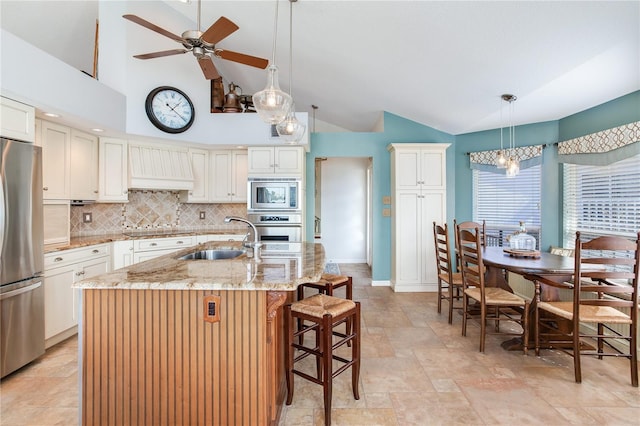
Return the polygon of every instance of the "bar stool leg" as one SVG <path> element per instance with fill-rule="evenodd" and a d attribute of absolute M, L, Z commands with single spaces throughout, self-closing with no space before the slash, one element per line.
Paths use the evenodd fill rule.
<path fill-rule="evenodd" d="M 325 425 L 330 425 L 331 423 L 332 382 L 332 333 L 332 316 L 329 314 L 324 314 L 322 322 L 322 350 L 323 373 L 324 403 Z"/>

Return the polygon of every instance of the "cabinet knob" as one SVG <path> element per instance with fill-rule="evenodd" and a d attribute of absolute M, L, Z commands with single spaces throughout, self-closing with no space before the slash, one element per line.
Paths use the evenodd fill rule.
<path fill-rule="evenodd" d="M 191 191 L 190 190 L 189 195 L 193 195 L 193 192 Z"/>
<path fill-rule="evenodd" d="M 125 194 L 128 194 L 128 192 L 129 191 L 125 190 L 124 189 L 123 194 L 127 195 Z"/>
<path fill-rule="evenodd" d="M 44 187 L 43 189 L 44 191 L 48 191 L 48 187 Z"/>
<path fill-rule="evenodd" d="M 129 247 L 129 251 L 133 251 L 133 247 Z"/>
<path fill-rule="evenodd" d="M 183 241 L 178 241 L 175 243 L 179 244 L 183 244 Z"/>
<path fill-rule="evenodd" d="M 58 262 L 63 261 L 63 258 L 61 257 L 56 257 L 54 260 L 54 262 Z"/>
<path fill-rule="evenodd" d="M 92 250 L 93 255 L 94 254 L 98 254 L 100 251 L 97 249 L 93 249 L 95 250 Z"/>
<path fill-rule="evenodd" d="M 151 243 L 150 246 L 157 246 L 157 243 L 153 242 L 155 243 Z"/>
<path fill-rule="evenodd" d="M 85 272 L 83 271 L 78 271 L 80 272 L 76 272 L 76 276 L 81 276 L 85 274 Z"/>

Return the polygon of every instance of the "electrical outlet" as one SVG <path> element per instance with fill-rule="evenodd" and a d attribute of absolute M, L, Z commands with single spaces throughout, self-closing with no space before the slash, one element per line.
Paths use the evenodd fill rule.
<path fill-rule="evenodd" d="M 90 212 L 86 212 L 88 213 L 83 213 L 83 223 L 91 223 L 92 221 L 92 213 Z"/>
<path fill-rule="evenodd" d="M 219 322 L 220 320 L 220 296 L 214 295 L 208 295 L 203 298 L 203 317 L 204 321 L 212 323 Z"/>
<path fill-rule="evenodd" d="M 205 211 L 200 211 L 199 214 L 199 218 L 200 220 L 204 220 L 206 218 L 206 214 Z"/>
<path fill-rule="evenodd" d="M 391 210 L 389 208 L 386 208 L 382 209 L 382 216 L 385 217 L 390 217 L 391 215 Z"/>

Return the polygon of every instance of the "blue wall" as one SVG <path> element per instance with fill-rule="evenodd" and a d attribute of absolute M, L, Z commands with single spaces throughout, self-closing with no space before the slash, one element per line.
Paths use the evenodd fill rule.
<path fill-rule="evenodd" d="M 447 208 L 447 221 L 457 220 L 470 220 L 472 216 L 472 175 L 467 152 L 500 149 L 499 129 L 458 135 L 454 136 L 389 113 L 384 112 L 384 133 L 315 133 L 311 135 L 311 148 L 307 156 L 307 194 L 313 194 L 315 185 L 315 157 L 372 157 L 373 161 L 373 280 L 383 281 L 390 279 L 391 218 L 382 216 L 382 196 L 391 195 L 390 180 L 390 157 L 387 147 L 390 143 L 453 143 L 447 152 L 447 188 L 454 188 L 448 191 Z M 541 240 L 541 248 L 562 244 L 562 167 L 558 161 L 555 143 L 636 121 L 640 121 L 640 90 L 559 120 L 516 126 L 516 142 L 518 146 L 549 144 L 543 151 L 542 180 L 542 221 L 544 225 Z M 314 223 L 314 196 L 307 196 L 307 223 Z M 306 239 L 313 242 L 313 228 L 308 226 Z"/>
<path fill-rule="evenodd" d="M 454 136 L 389 113 L 384 112 L 384 131 L 373 133 L 353 133 L 349 132 L 333 133 L 312 133 L 311 138 L 311 148 L 306 157 L 306 180 L 307 196 L 306 201 L 307 223 L 314 223 L 315 201 L 313 196 L 315 185 L 315 158 L 320 157 L 371 157 L 373 166 L 373 233 L 372 250 L 373 263 L 372 276 L 373 280 L 389 280 L 391 272 L 391 217 L 382 217 L 382 196 L 391 195 L 390 180 L 390 155 L 386 147 L 391 143 L 454 143 Z M 306 241 L 313 241 L 313 227 L 307 226 Z M 450 197 L 447 208 L 448 214 L 453 218 L 453 202 Z M 447 179 L 447 186 L 452 188 L 455 183 L 450 173 Z M 449 154 L 447 167 L 452 167 L 453 157 Z M 450 146 L 448 153 L 452 150 Z"/>

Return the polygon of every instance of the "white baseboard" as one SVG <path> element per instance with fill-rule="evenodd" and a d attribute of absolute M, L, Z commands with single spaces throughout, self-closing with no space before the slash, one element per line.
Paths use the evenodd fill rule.
<path fill-rule="evenodd" d="M 366 264 L 368 260 L 364 259 L 331 259 L 327 258 L 325 263 L 336 263 L 341 264 L 339 263 L 352 264 Z"/>
<path fill-rule="evenodd" d="M 388 280 L 372 280 L 371 284 L 373 288 L 374 287 L 390 287 L 391 285 L 390 281 Z"/>
<path fill-rule="evenodd" d="M 412 285 L 392 285 L 394 292 L 437 292 L 437 284 L 414 284 Z"/>

